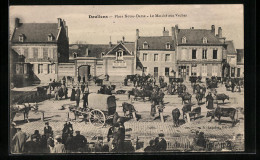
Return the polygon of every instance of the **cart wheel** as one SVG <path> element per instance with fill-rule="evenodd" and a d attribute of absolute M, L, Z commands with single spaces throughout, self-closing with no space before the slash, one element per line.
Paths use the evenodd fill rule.
<path fill-rule="evenodd" d="M 90 112 L 89 122 L 90 120 L 91 124 L 97 127 L 102 127 L 105 123 L 105 116 L 103 112 L 97 109 L 93 110 Z"/>

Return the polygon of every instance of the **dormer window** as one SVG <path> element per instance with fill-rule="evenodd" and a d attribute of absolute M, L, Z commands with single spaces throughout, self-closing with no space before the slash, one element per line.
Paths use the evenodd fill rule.
<path fill-rule="evenodd" d="M 204 44 L 207 43 L 207 38 L 205 37 L 203 37 L 203 42 Z"/>
<path fill-rule="evenodd" d="M 19 42 L 24 42 L 24 36 L 25 35 L 21 34 L 19 36 Z"/>
<path fill-rule="evenodd" d="M 75 51 L 73 54 L 74 59 L 75 57 L 76 59 L 78 55 Z"/>
<path fill-rule="evenodd" d="M 120 50 L 116 52 L 116 60 L 123 60 L 123 52 L 124 51 Z"/>
<path fill-rule="evenodd" d="M 143 49 L 148 49 L 148 43 L 145 41 L 143 44 Z"/>
<path fill-rule="evenodd" d="M 186 43 L 186 37 L 184 37 L 186 36 L 182 37 L 182 43 Z"/>
<path fill-rule="evenodd" d="M 170 43 L 168 41 L 166 44 L 166 49 L 170 49 L 171 47 Z"/>
<path fill-rule="evenodd" d="M 52 41 L 53 40 L 53 36 L 54 35 L 50 34 L 48 36 L 48 41 Z"/>

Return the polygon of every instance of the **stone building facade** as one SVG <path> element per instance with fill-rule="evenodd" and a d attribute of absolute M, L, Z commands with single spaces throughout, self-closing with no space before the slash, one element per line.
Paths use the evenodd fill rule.
<path fill-rule="evenodd" d="M 187 80 L 191 76 L 200 76 L 203 78 L 214 76 L 222 77 L 222 71 L 223 51 L 225 47 L 225 42 L 221 39 L 223 39 L 222 34 L 222 30 L 219 26 L 218 35 L 215 35 L 215 26 L 213 25 L 211 26 L 211 30 L 201 29 L 194 29 L 193 27 L 189 29 L 179 29 L 177 24 L 175 27 L 172 27 L 172 33 L 173 39 L 176 43 L 176 49 L 175 47 L 176 56 L 175 54 L 176 63 L 177 77 L 181 77 Z"/>
<path fill-rule="evenodd" d="M 30 64 L 32 71 L 30 77 L 30 81 L 41 83 L 47 83 L 51 80 L 58 79 L 58 64 L 61 63 L 68 62 L 69 58 L 69 47 L 68 32 L 68 28 L 65 21 L 59 18 L 58 19 L 58 23 L 21 23 L 17 17 L 15 20 L 15 26 L 13 34 L 11 40 L 11 44 L 12 42 L 11 48 L 20 55 L 24 57 L 24 62 Z"/>

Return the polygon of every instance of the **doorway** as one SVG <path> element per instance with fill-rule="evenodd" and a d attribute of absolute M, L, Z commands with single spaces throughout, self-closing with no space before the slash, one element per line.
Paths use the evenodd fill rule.
<path fill-rule="evenodd" d="M 78 76 L 82 77 L 81 78 L 85 77 L 87 81 L 87 77 L 89 77 L 90 73 L 90 66 L 88 65 L 82 65 L 84 66 L 80 66 L 78 69 Z"/>

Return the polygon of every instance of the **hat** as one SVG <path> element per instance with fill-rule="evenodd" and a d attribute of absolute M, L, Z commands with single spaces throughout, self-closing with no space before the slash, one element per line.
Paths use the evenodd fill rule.
<path fill-rule="evenodd" d="M 45 122 L 45 125 L 49 125 L 49 122 Z"/>
<path fill-rule="evenodd" d="M 164 133 L 159 133 L 159 137 L 164 137 Z"/>
<path fill-rule="evenodd" d="M 80 131 L 75 131 L 75 133 L 80 133 Z"/>

